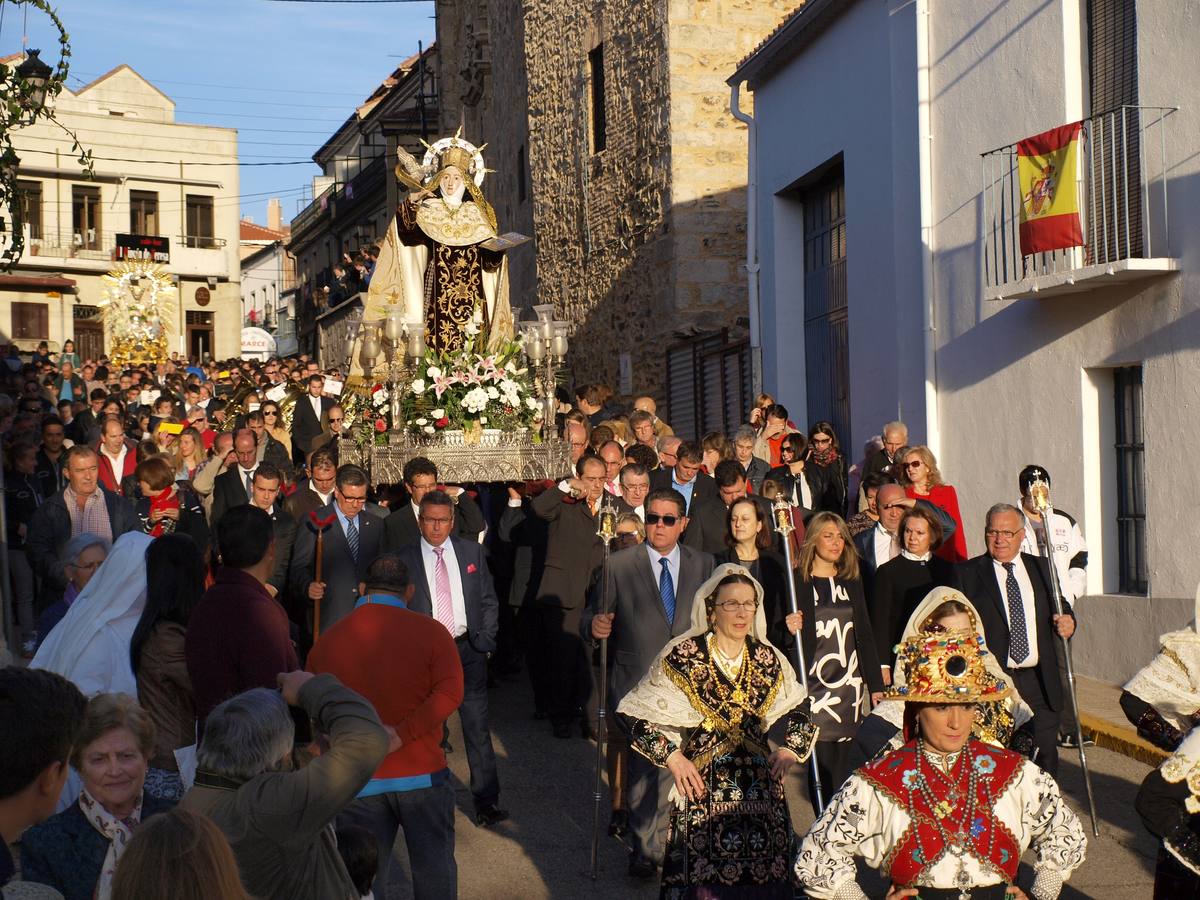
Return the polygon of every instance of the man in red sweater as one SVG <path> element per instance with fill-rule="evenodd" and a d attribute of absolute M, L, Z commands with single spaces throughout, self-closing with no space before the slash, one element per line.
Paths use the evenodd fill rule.
<path fill-rule="evenodd" d="M 397 554 L 383 553 L 370 565 L 354 611 L 321 635 L 308 655 L 308 671 L 331 674 L 373 704 L 382 722 L 394 730 L 402 746 L 388 755 L 355 801 L 338 817 L 338 825 L 359 824 L 374 833 L 380 852 L 374 896 L 389 897 L 388 886 L 402 864 L 396 841 L 401 830 L 411 865 L 412 892 L 415 900 L 452 900 L 457 897 L 457 871 L 454 855 L 454 794 L 442 745 L 444 723 L 462 702 L 464 690 L 463 670 L 454 640 L 441 622 L 406 608 L 413 591 L 406 565 Z"/>

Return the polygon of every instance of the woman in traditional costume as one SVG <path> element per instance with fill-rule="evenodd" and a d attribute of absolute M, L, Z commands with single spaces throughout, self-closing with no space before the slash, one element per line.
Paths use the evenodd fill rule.
<path fill-rule="evenodd" d="M 1007 679 L 996 658 L 986 651 L 978 612 L 966 596 L 956 589 L 942 586 L 933 588 L 917 606 L 909 618 L 900 637 L 901 643 L 912 637 L 955 631 L 969 631 L 979 636 L 980 653 L 985 668 L 998 682 Z M 972 730 L 974 738 L 998 747 L 1012 749 L 1029 757 L 1033 751 L 1033 740 L 1028 725 L 1032 721 L 1033 711 L 1013 688 L 1005 699 L 979 706 Z M 850 755 L 850 764 L 854 769 L 902 746 L 904 742 L 903 723 L 905 705 L 901 700 L 889 699 L 877 704 L 858 729 Z M 894 683 L 897 688 L 905 684 L 905 672 L 897 670 Z"/>
<path fill-rule="evenodd" d="M 926 900 L 1055 900 L 1068 877 L 1084 860 L 1087 842 L 1081 823 L 1065 802 L 1053 778 L 1019 754 L 985 744 L 971 735 L 978 705 L 1004 700 L 1011 689 L 987 670 L 978 633 L 968 630 L 913 636 L 901 645 L 897 669 L 905 673 L 904 683 L 892 686 L 888 698 L 904 701 L 905 746 L 854 772 L 804 838 L 795 866 L 798 879 L 813 899 L 866 900 L 856 880 L 855 855 L 892 880 L 887 900 L 918 896 Z M 1035 878 L 1027 893 L 1015 885 L 1020 857 L 1031 846 L 1036 852 Z"/>
<path fill-rule="evenodd" d="M 1140 789 L 1134 805 L 1148 830 L 1161 841 L 1155 875 L 1154 900 L 1174 900 L 1180 898 L 1200 896 L 1200 729 L 1193 729 L 1169 758 L 1147 776 Z"/>
<path fill-rule="evenodd" d="M 1124 685 L 1119 703 L 1127 718 L 1136 728 L 1140 736 L 1168 752 L 1174 752 L 1200 721 L 1200 588 L 1195 599 L 1196 617 L 1190 626 L 1160 636 L 1158 653 Z"/>
<path fill-rule="evenodd" d="M 816 734 L 800 706 L 806 697 L 784 656 L 767 641 L 762 588 L 742 565 L 721 564 L 694 597 L 690 631 L 669 643 L 637 687 L 623 698 L 617 710 L 631 720 L 632 749 L 671 772 L 676 784 L 670 795 L 676 806 L 670 818 L 660 897 L 664 899 L 729 897 L 790 900 L 793 894 L 788 871 L 794 840 L 781 782 L 791 766 L 808 758 Z M 771 752 L 766 734 L 778 721 L 784 734 L 784 747 Z"/>

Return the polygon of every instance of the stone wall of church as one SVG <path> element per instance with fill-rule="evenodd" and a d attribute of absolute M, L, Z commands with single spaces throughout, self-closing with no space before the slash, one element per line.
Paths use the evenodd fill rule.
<path fill-rule="evenodd" d="M 621 354 L 628 354 L 632 378 L 627 391 L 665 397 L 665 351 L 676 335 L 732 327 L 746 314 L 745 241 L 746 128 L 731 117 L 726 79 L 745 56 L 799 3 L 787 0 L 437 0 L 444 117 L 452 126 L 461 115 L 469 133 L 475 117 L 494 109 L 485 138 L 508 149 L 527 146 L 532 231 L 536 236 L 536 297 L 573 322 L 570 368 L 576 384 L 602 380 L 620 390 Z M 459 100 L 472 90 L 472 41 L 484 19 L 490 24 L 484 96 L 471 106 Z M 596 149 L 591 80 L 595 49 L 603 47 L 605 147 Z M 503 175 L 497 174 L 488 195 L 505 225 Z M 487 156 L 494 169 L 506 166 L 502 153 Z M 503 116 L 504 108 L 523 114 Z"/>
<path fill-rule="evenodd" d="M 736 320 L 747 315 L 746 242 L 747 127 L 730 115 L 730 88 L 724 83 L 739 65 L 800 3 L 795 0 L 669 0 L 669 8 L 671 169 L 674 297 L 679 328 L 707 329 L 725 324 L 738 333 Z M 741 108 L 752 115 L 753 96 L 742 90 Z"/>
<path fill-rule="evenodd" d="M 575 323 L 570 364 L 576 382 L 603 381 L 618 387 L 619 354 L 630 353 L 636 392 L 660 387 L 661 334 L 668 328 L 672 309 L 672 238 L 669 232 L 671 142 L 668 124 L 669 94 L 666 7 L 664 0 L 616 0 L 565 4 L 551 0 L 527 0 L 526 17 L 531 153 L 539 261 L 539 296 Z M 589 52 L 603 46 L 605 147 L 594 153 Z"/>
<path fill-rule="evenodd" d="M 500 231 L 534 235 L 533 206 L 529 182 L 524 20 L 521 0 L 437 0 L 436 8 L 441 84 L 440 108 L 443 124 L 450 134 L 461 125 L 464 138 L 476 144 L 486 143 L 483 153 L 489 171 L 482 190 L 495 211 Z M 535 244 L 531 242 L 509 252 L 509 283 L 513 310 L 536 303 L 537 274 Z"/>

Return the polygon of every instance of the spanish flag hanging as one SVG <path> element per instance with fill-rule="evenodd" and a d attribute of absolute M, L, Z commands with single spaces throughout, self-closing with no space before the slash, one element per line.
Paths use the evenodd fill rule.
<path fill-rule="evenodd" d="M 1018 142 L 1018 171 L 1022 201 L 1020 217 L 1020 235 L 1021 253 L 1025 255 L 1083 245 L 1083 238 L 1079 207 L 1078 175 L 1080 154 L 1081 121 L 1046 131 Z"/>

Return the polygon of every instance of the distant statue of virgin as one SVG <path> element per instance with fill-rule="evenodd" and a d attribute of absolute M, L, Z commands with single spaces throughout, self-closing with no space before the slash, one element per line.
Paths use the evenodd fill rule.
<path fill-rule="evenodd" d="M 495 214 L 480 190 L 486 171 L 481 150 L 456 135 L 429 145 L 421 165 L 403 147 L 397 150 L 396 177 L 413 191 L 400 205 L 383 242 L 368 291 L 364 321 L 380 320 L 402 305 L 404 322 L 424 321 L 426 346 L 441 351 L 458 351 L 481 335 L 482 345 L 490 350 L 513 339 L 514 327 L 509 296 L 505 238 L 498 236 Z"/>

